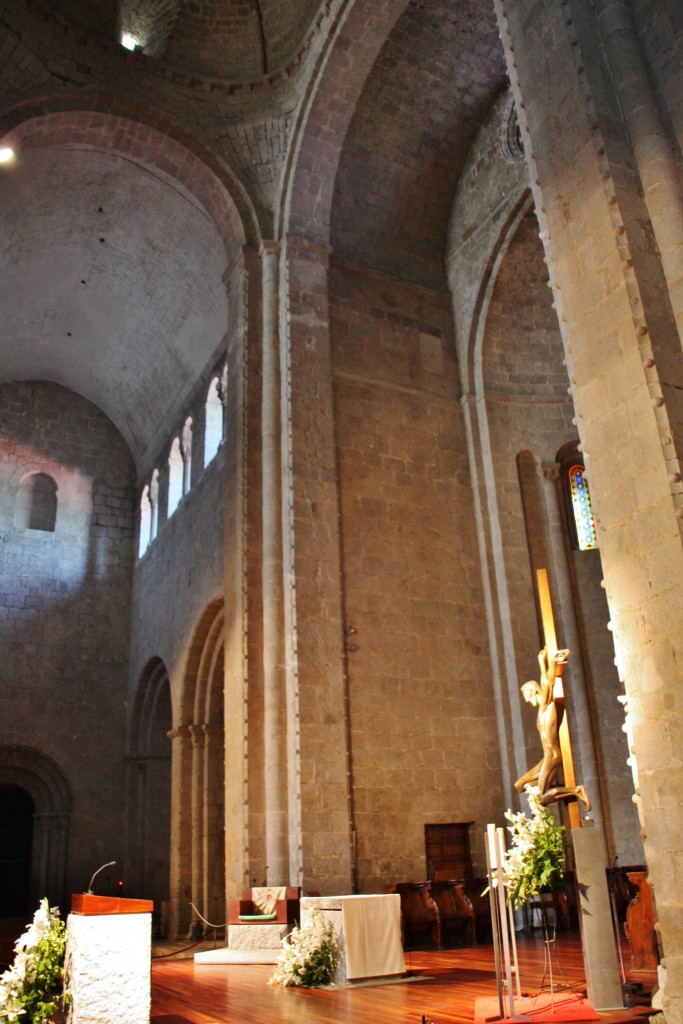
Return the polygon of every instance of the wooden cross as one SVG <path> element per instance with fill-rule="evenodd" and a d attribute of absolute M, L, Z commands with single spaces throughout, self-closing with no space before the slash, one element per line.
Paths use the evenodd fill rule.
<path fill-rule="evenodd" d="M 575 787 L 576 783 L 572 751 L 567 717 L 565 709 L 564 689 L 561 675 L 556 675 L 554 686 L 554 699 L 562 716 L 559 732 L 559 737 L 565 787 Z M 558 650 L 555 626 L 551 600 L 547 570 L 539 569 L 536 574 L 545 645 L 549 657 Z M 582 823 L 577 800 L 570 800 L 567 806 L 570 828 L 580 828 Z"/>

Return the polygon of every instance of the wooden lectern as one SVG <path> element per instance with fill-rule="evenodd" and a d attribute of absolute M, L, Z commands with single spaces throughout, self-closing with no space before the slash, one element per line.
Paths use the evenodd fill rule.
<path fill-rule="evenodd" d="M 127 914 L 153 913 L 153 901 L 149 900 L 133 899 L 117 897 L 101 896 L 86 893 L 81 894 L 73 894 L 71 898 L 71 913 L 83 916 Z"/>
<path fill-rule="evenodd" d="M 151 1001 L 151 917 L 154 901 L 85 894 L 72 894 L 71 911 L 67 919 L 66 986 L 72 994 L 72 1001 L 67 1008 L 65 1024 L 84 1024 L 95 1020 L 100 1024 L 149 1024 Z"/>

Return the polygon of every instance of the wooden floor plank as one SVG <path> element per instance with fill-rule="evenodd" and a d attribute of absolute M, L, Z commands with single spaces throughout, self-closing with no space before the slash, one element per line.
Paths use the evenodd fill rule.
<path fill-rule="evenodd" d="M 466 949 L 406 952 L 406 962 L 412 981 L 354 988 L 305 990 L 276 988 L 267 984 L 273 967 L 260 965 L 195 965 L 192 959 L 155 961 L 152 968 L 152 1024 L 355 1024 L 421 1024 L 422 1017 L 437 1024 L 472 1024 L 476 997 L 496 995 L 495 967 L 492 946 L 480 946 Z M 626 981 L 640 990 L 629 997 L 630 1007 L 600 1015 L 605 1024 L 639 1024 L 651 1014 L 650 994 L 657 978 L 652 974 L 633 974 L 627 970 Z M 523 992 L 537 992 L 543 976 L 544 944 L 540 932 L 519 937 L 520 982 Z M 563 973 L 576 991 L 585 991 L 585 979 L 579 935 L 564 935 L 557 938 L 557 957 Z M 628 969 L 629 951 L 624 949 L 624 962 Z"/>

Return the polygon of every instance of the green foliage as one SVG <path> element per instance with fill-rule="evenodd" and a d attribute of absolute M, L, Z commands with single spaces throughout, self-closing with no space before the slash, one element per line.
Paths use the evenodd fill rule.
<path fill-rule="evenodd" d="M 24 1024 L 49 1024 L 54 1014 L 59 1010 L 62 999 L 68 1000 L 63 991 L 66 932 L 64 922 L 60 919 L 58 908 L 50 908 L 47 899 L 43 899 L 36 913 L 32 923 L 24 934 L 15 942 L 15 959 L 10 967 L 0 978 L 0 1020 L 11 1022 L 19 1020 Z"/>
<path fill-rule="evenodd" d="M 317 987 L 327 984 L 331 981 L 339 961 L 339 948 L 332 923 L 324 918 L 320 910 L 316 908 L 312 911 L 310 923 L 303 927 L 295 926 L 291 933 L 283 941 L 283 950 L 279 957 L 273 974 L 269 980 L 269 984 L 278 984 L 283 987 L 295 986 L 308 988 Z"/>
<path fill-rule="evenodd" d="M 515 814 L 508 810 L 505 816 L 510 821 L 511 845 L 505 856 L 504 868 L 508 902 L 512 901 L 517 909 L 544 889 L 556 887 L 562 881 L 565 859 L 564 826 L 556 824 L 551 814 L 540 803 L 540 791 L 535 787 L 525 786 L 532 815 L 530 819 L 523 813 Z"/>

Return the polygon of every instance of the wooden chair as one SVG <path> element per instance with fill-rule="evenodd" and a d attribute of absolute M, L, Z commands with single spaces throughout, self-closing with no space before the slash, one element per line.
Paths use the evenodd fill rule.
<path fill-rule="evenodd" d="M 421 883 L 399 883 L 387 890 L 399 893 L 401 900 L 401 916 L 402 938 L 404 948 L 414 948 L 422 945 L 441 946 L 441 926 L 439 910 L 430 893 L 430 882 Z"/>
<path fill-rule="evenodd" d="M 431 882 L 430 895 L 439 909 L 441 929 L 441 942 L 445 945 L 453 944 L 460 945 L 474 945 L 476 941 L 475 930 L 475 913 L 471 902 L 464 891 L 464 881 L 448 880 Z"/>
<path fill-rule="evenodd" d="M 228 901 L 228 925 L 293 924 L 299 920 L 300 898 L 301 890 L 296 887 L 256 887 L 244 890 L 241 899 Z"/>

